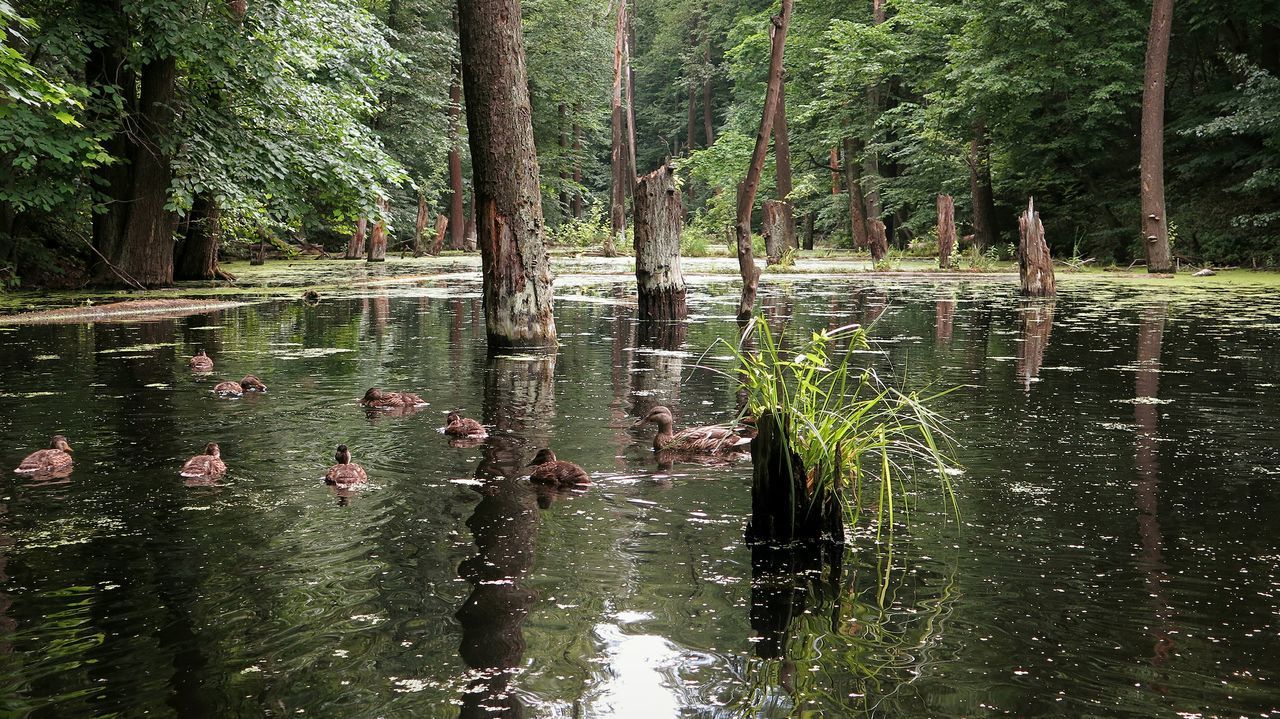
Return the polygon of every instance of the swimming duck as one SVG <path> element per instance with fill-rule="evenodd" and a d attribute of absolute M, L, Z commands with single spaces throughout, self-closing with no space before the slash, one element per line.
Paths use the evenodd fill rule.
<path fill-rule="evenodd" d="M 181 476 L 191 478 L 211 478 L 219 476 L 225 473 L 227 468 L 220 456 L 220 446 L 216 443 L 211 442 L 206 445 L 204 453 L 193 456 L 185 463 L 180 473 Z"/>
<path fill-rule="evenodd" d="M 671 412 L 666 406 L 656 406 L 644 417 L 634 424 L 633 428 L 650 421 L 658 425 L 659 430 L 653 441 L 653 446 L 656 451 L 667 451 L 694 454 L 733 454 L 746 452 L 751 439 L 728 427 L 715 425 L 686 428 L 677 433 L 673 429 L 673 417 Z"/>
<path fill-rule="evenodd" d="M 212 372 L 214 367 L 212 359 L 208 357 L 204 350 L 200 350 L 192 357 L 188 360 L 188 365 L 191 370 L 197 372 Z"/>
<path fill-rule="evenodd" d="M 225 381 L 218 384 L 211 390 L 216 394 L 230 396 L 240 396 L 248 392 L 266 392 L 267 388 L 265 384 L 255 376 L 251 375 L 246 375 L 243 379 L 238 382 L 230 381 Z"/>
<path fill-rule="evenodd" d="M 361 405 L 372 408 L 385 409 L 412 408 L 428 404 L 421 397 L 413 393 L 401 392 L 384 392 L 377 387 L 369 389 L 360 401 Z"/>
<path fill-rule="evenodd" d="M 56 435 L 51 438 L 50 448 L 36 451 L 27 456 L 14 471 L 18 473 L 29 474 L 45 474 L 67 470 L 73 465 L 72 450 L 65 436 L 61 435 Z"/>
<path fill-rule="evenodd" d="M 456 411 L 450 411 L 447 416 L 446 425 L 443 432 L 450 437 L 472 439 L 482 439 L 488 436 L 487 432 L 484 426 L 476 420 L 463 417 Z"/>
<path fill-rule="evenodd" d="M 362 466 L 353 462 L 348 448 L 345 444 L 337 445 L 335 453 L 336 464 L 329 468 L 325 477 L 325 482 L 332 485 L 347 486 L 367 482 L 367 474 Z"/>
<path fill-rule="evenodd" d="M 529 466 L 534 467 L 529 479 L 532 483 L 562 487 L 591 484 L 591 479 L 587 472 L 580 466 L 570 462 L 558 460 L 554 452 L 549 448 L 545 448 L 539 451 Z"/>

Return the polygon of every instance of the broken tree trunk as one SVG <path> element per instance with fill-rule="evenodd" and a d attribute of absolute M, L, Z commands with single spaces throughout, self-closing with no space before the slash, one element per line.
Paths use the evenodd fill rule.
<path fill-rule="evenodd" d="M 887 256 L 888 246 L 885 223 L 877 218 L 872 218 L 868 220 L 868 247 L 870 251 L 873 262 L 878 264 Z"/>
<path fill-rule="evenodd" d="M 437 216 L 435 231 L 435 237 L 429 254 L 433 256 L 438 256 L 444 248 L 444 241 L 450 222 L 449 218 L 442 214 Z"/>
<path fill-rule="evenodd" d="M 1164 137 L 1165 89 L 1173 6 L 1173 0 L 1153 0 L 1146 57 L 1141 126 L 1140 172 L 1141 187 L 1142 239 L 1149 273 L 1168 273 L 1174 270 L 1169 246 L 1164 185 L 1163 141 Z"/>
<path fill-rule="evenodd" d="M 747 533 L 752 541 L 787 543 L 795 541 L 814 541 L 826 538 L 841 541 L 843 537 L 843 498 L 838 488 L 810 487 L 808 472 L 801 459 L 791 448 L 788 436 L 791 430 L 787 423 L 771 412 L 765 412 L 756 418 L 757 434 L 751 442 L 752 466 L 752 519 Z"/>
<path fill-rule="evenodd" d="M 638 316 L 641 321 L 682 321 L 687 314 L 685 285 L 681 269 L 680 246 L 684 210 L 680 191 L 676 187 L 674 171 L 670 165 L 665 165 L 639 179 L 635 192 L 634 240 L 638 301 Z"/>
<path fill-rule="evenodd" d="M 954 215 L 954 201 L 951 195 L 945 194 L 939 194 L 937 198 L 937 210 L 938 218 L 937 231 L 939 251 L 939 266 L 943 269 L 950 267 L 950 258 L 956 242 L 956 231 Z"/>
<path fill-rule="evenodd" d="M 557 344 L 552 302 L 552 279 L 543 237 L 544 224 L 538 163 L 533 133 L 519 0 L 471 0 L 459 4 L 460 48 L 468 132 L 473 168 L 477 235 L 482 257 L 482 292 L 489 351 L 515 347 L 553 346 Z"/>
<path fill-rule="evenodd" d="M 361 216 L 357 221 L 355 229 L 350 239 L 344 259 L 360 259 L 365 253 L 367 218 Z"/>
<path fill-rule="evenodd" d="M 376 222 L 369 238 L 367 257 L 369 263 L 385 261 L 387 247 L 386 224 L 386 218 L 389 213 L 389 202 L 383 198 L 379 198 L 377 202 L 380 213 L 380 217 Z"/>
<path fill-rule="evenodd" d="M 754 150 L 746 177 L 738 186 L 735 229 L 737 251 L 743 286 L 738 311 L 738 320 L 743 321 L 749 319 L 754 306 L 759 277 L 759 272 L 754 263 L 751 230 L 751 215 L 777 110 L 782 80 L 784 50 L 787 31 L 792 11 L 792 0 L 782 0 L 781 15 L 771 17 L 769 32 L 771 47 L 770 66 L 762 119 L 756 136 Z"/>
<path fill-rule="evenodd" d="M 788 203 L 778 200 L 765 200 L 763 207 L 762 233 L 765 241 L 767 266 L 779 263 L 787 248 L 786 241 L 786 217 L 790 208 Z"/>
<path fill-rule="evenodd" d="M 422 239 L 425 228 L 428 221 L 428 209 L 425 196 L 420 194 L 418 202 L 418 209 L 415 221 L 415 228 L 413 244 L 413 257 L 420 257 L 422 253 Z"/>
<path fill-rule="evenodd" d="M 1033 197 L 1028 203 L 1028 208 L 1019 218 L 1020 241 L 1018 253 L 1021 283 L 1021 293 L 1026 296 L 1042 297 L 1055 296 L 1056 288 L 1051 256 L 1044 237 L 1044 229 L 1038 214 L 1034 209 Z"/>

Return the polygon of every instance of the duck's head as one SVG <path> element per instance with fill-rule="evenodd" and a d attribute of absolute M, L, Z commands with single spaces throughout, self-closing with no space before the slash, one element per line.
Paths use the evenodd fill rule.
<path fill-rule="evenodd" d="M 60 450 L 69 453 L 73 451 L 66 437 L 62 435 L 56 435 L 51 438 L 50 448 Z"/>
<path fill-rule="evenodd" d="M 670 428 L 673 424 L 673 416 L 671 410 L 664 406 L 655 406 L 643 417 L 634 424 L 633 428 L 639 427 L 647 422 L 652 422 L 658 425 L 660 429 L 665 428 Z"/>
<path fill-rule="evenodd" d="M 447 414 L 446 421 L 447 424 L 453 424 L 459 422 L 461 419 L 461 415 L 456 411 L 451 411 Z"/>
<path fill-rule="evenodd" d="M 528 466 L 536 466 L 557 461 L 555 453 L 549 448 L 544 448 L 537 453 L 534 459 L 530 462 Z"/>
<path fill-rule="evenodd" d="M 351 464 L 351 454 L 348 448 L 344 443 L 337 446 L 335 453 L 335 461 L 339 464 Z"/>
<path fill-rule="evenodd" d="M 267 391 L 267 387 L 260 379 L 253 375 L 246 375 L 240 382 L 240 384 L 244 390 L 248 391 L 252 390 L 253 391 L 263 392 Z"/>
<path fill-rule="evenodd" d="M 383 399 L 383 392 L 378 388 L 374 387 L 368 389 L 363 397 L 363 401 L 377 401 Z"/>
<path fill-rule="evenodd" d="M 207 358 L 207 356 L 206 352 L 202 349 L 198 351 L 197 351 L 195 355 L 193 356 L 197 357 L 202 358 Z"/>
<path fill-rule="evenodd" d="M 218 444 L 214 442 L 209 442 L 211 443 L 207 443 L 204 454 L 216 457 L 220 457 L 220 448 Z"/>

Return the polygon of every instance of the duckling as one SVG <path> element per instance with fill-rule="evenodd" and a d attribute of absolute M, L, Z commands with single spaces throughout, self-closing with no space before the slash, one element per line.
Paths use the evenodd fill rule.
<path fill-rule="evenodd" d="M 220 456 L 220 448 L 217 443 L 211 442 L 206 445 L 204 453 L 193 456 L 185 463 L 180 473 L 181 476 L 191 478 L 212 478 L 217 477 L 225 473 L 227 468 Z"/>
<path fill-rule="evenodd" d="M 590 475 L 581 467 L 571 462 L 558 460 L 554 452 L 549 448 L 544 448 L 538 452 L 534 459 L 528 466 L 535 467 L 529 478 L 532 483 L 562 487 L 591 484 Z"/>
<path fill-rule="evenodd" d="M 485 427 L 476 420 L 462 417 L 457 411 L 450 411 L 447 416 L 446 426 L 443 431 L 448 436 L 456 438 L 481 439 L 488 437 Z"/>
<path fill-rule="evenodd" d="M 61 435 L 53 435 L 49 448 L 36 451 L 27 456 L 14 471 L 18 473 L 29 474 L 45 474 L 69 470 L 73 463 L 72 450 L 65 436 Z"/>
<path fill-rule="evenodd" d="M 668 451 L 692 454 L 736 454 L 746 452 L 751 439 L 727 427 L 714 425 L 687 428 L 676 433 L 673 428 L 673 419 L 671 411 L 666 406 L 656 406 L 644 417 L 634 424 L 633 428 L 650 421 L 658 425 L 659 430 L 653 441 L 653 446 L 656 451 Z"/>
<path fill-rule="evenodd" d="M 335 458 L 336 464 L 330 467 L 326 473 L 325 480 L 327 484 L 342 486 L 348 486 L 367 482 L 367 474 L 362 466 L 353 462 L 350 451 L 345 444 L 339 444 L 335 452 Z"/>
<path fill-rule="evenodd" d="M 248 392 L 266 392 L 267 388 L 265 384 L 255 376 L 251 375 L 246 375 L 243 379 L 238 382 L 230 381 L 225 381 L 218 384 L 212 390 L 215 394 L 227 396 L 240 396 Z"/>
<path fill-rule="evenodd" d="M 360 401 L 361 405 L 371 408 L 386 409 L 412 408 L 428 404 L 421 397 L 413 393 L 401 392 L 384 392 L 377 387 L 369 389 Z"/>
<path fill-rule="evenodd" d="M 213 360 L 208 356 L 204 350 L 200 350 L 192 357 L 188 360 L 188 366 L 192 371 L 205 373 L 213 371 L 214 365 Z"/>

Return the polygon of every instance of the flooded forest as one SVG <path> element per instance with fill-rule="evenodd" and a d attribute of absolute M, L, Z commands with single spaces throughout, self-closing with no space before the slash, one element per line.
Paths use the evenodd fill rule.
<path fill-rule="evenodd" d="M 1266 717 L 1280 713 L 1280 535 L 1267 528 L 1280 503 L 1274 420 L 1280 416 L 1280 5 L 1252 0 L 1111 0 L 1082 4 L 1012 0 L 105 0 L 0 0 L 0 463 L 0 717 L 264 716 L 497 718 Z"/>

